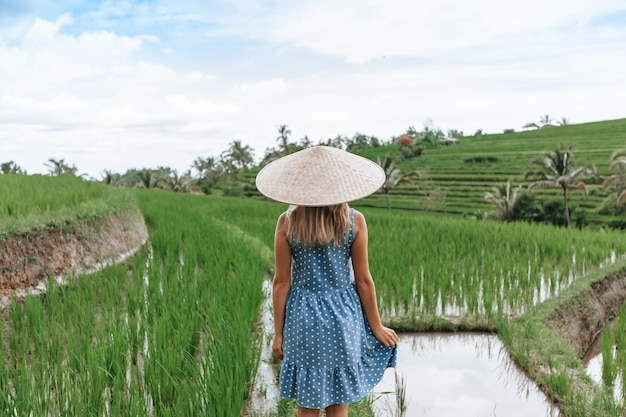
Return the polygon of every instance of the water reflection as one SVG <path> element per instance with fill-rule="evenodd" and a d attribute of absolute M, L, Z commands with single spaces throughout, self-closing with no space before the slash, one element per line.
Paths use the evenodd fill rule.
<path fill-rule="evenodd" d="M 502 343 L 496 336 L 476 333 L 432 334 L 406 334 L 400 336 L 397 374 L 404 378 L 408 405 L 406 416 L 435 416 L 440 417 L 477 416 L 508 416 L 542 416 L 557 417 L 561 415 L 559 411 L 524 373 L 515 366 Z M 374 390 L 374 407 L 380 417 L 396 416 L 395 374 L 393 370 L 387 370 L 382 382 Z"/>
<path fill-rule="evenodd" d="M 271 302 L 271 280 L 264 280 L 262 288 L 265 298 L 263 303 L 260 323 L 262 340 L 261 345 L 261 355 L 253 385 L 251 396 L 248 401 L 244 415 L 259 416 L 269 415 L 276 407 L 279 397 L 279 391 L 274 370 L 271 365 L 273 353 L 271 349 L 273 330 L 273 320 Z"/>
<path fill-rule="evenodd" d="M 603 356 L 601 344 L 601 332 L 593 342 L 582 359 L 582 362 L 586 372 L 591 379 L 599 386 L 603 386 Z M 613 385 L 613 398 L 619 403 L 623 402 L 625 397 L 622 380 L 623 376 L 620 371 L 616 373 Z M 617 345 L 612 345 L 611 355 L 614 363 L 617 359 Z M 612 329 L 613 322 L 608 324 Z"/>

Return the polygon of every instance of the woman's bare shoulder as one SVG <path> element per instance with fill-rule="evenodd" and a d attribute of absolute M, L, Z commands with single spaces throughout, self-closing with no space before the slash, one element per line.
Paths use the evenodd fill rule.
<path fill-rule="evenodd" d="M 276 227 L 277 230 L 285 231 L 287 229 L 288 223 L 288 213 L 284 212 L 278 217 Z"/>
<path fill-rule="evenodd" d="M 366 221 L 364 215 L 360 212 L 356 210 L 354 210 L 354 223 L 357 230 L 366 227 Z"/>
<path fill-rule="evenodd" d="M 354 216 L 355 220 L 365 221 L 365 216 L 359 211 L 355 209 L 354 210 Z"/>

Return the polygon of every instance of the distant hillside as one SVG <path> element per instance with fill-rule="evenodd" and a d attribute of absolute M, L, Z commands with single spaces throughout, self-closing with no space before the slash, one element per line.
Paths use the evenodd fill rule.
<path fill-rule="evenodd" d="M 398 167 L 404 172 L 418 169 L 424 176 L 414 186 L 406 185 L 398 187 L 391 192 L 391 208 L 422 210 L 455 214 L 470 214 L 477 210 L 492 210 L 484 201 L 484 193 L 497 185 L 510 180 L 514 186 L 521 185 L 527 186 L 530 182 L 522 180 L 524 172 L 530 168 L 533 160 L 542 154 L 555 150 L 561 145 L 566 148 L 575 144 L 574 158 L 576 166 L 594 164 L 600 176 L 605 177 L 610 175 L 608 166 L 611 154 L 616 150 L 626 148 L 626 119 L 572 125 L 558 126 L 521 132 L 462 137 L 457 145 L 428 148 L 422 156 L 403 160 L 397 145 L 369 149 L 361 154 L 373 160 L 389 155 L 395 159 Z M 600 185 L 601 179 L 584 181 L 589 185 L 589 194 L 586 198 L 580 190 L 573 190 L 570 195 L 571 207 L 579 206 L 586 209 L 590 220 L 607 221 L 610 217 L 595 213 L 597 207 L 606 199 L 607 195 Z M 386 202 L 384 194 L 378 193 L 359 203 L 384 209 Z M 560 188 L 540 191 L 542 196 L 560 198 Z"/>

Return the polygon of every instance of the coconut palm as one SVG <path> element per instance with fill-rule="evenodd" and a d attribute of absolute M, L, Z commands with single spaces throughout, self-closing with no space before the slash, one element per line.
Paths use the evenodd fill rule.
<path fill-rule="evenodd" d="M 390 201 L 390 191 L 398 185 L 405 184 L 413 185 L 413 179 L 419 179 L 421 176 L 418 171 L 412 171 L 408 173 L 402 173 L 400 169 L 395 164 L 392 158 L 388 155 L 386 155 L 385 159 L 381 161 L 381 159 L 377 157 L 377 162 L 384 170 L 386 178 L 381 188 L 385 192 L 388 210 L 391 210 Z"/>
<path fill-rule="evenodd" d="M 287 125 L 283 124 L 284 125 L 280 125 L 278 129 L 279 135 L 276 140 L 279 144 L 279 150 L 284 153 L 288 153 L 287 152 L 290 146 L 289 139 L 289 135 L 292 133 L 290 129 L 288 129 Z"/>
<path fill-rule="evenodd" d="M 484 199 L 486 202 L 494 206 L 496 210 L 496 217 L 501 220 L 508 222 L 506 223 L 513 221 L 514 209 L 515 205 L 522 190 L 522 186 L 521 185 L 512 190 L 510 181 L 505 182 L 507 183 L 492 188 L 492 192 L 485 192 Z"/>
<path fill-rule="evenodd" d="M 71 166 L 65 163 L 64 159 L 57 160 L 52 158 L 50 158 L 47 163 L 43 163 L 48 169 L 49 173 L 54 176 L 69 175 L 75 176 L 77 171 L 77 167 L 73 165 Z"/>
<path fill-rule="evenodd" d="M 124 185 L 123 177 L 121 175 L 110 170 L 105 170 L 101 173 L 102 179 L 101 181 L 105 184 L 117 186 Z"/>
<path fill-rule="evenodd" d="M 345 138 L 345 145 L 346 145 L 345 149 L 350 152 L 359 152 L 371 147 L 371 137 L 360 133 L 356 133 L 352 138 Z"/>
<path fill-rule="evenodd" d="M 0 174 L 25 174 L 25 173 L 20 166 L 16 165 L 13 161 L 11 161 L 0 164 Z"/>
<path fill-rule="evenodd" d="M 136 185 L 137 188 L 153 188 L 157 187 L 166 180 L 166 176 L 164 173 L 157 170 L 149 169 L 143 169 L 137 173 L 139 181 Z"/>
<path fill-rule="evenodd" d="M 609 167 L 612 169 L 617 169 L 621 172 L 614 174 L 603 182 L 603 189 L 613 190 L 617 190 L 618 194 L 616 201 L 616 206 L 620 207 L 626 204 L 626 149 L 622 149 L 614 152 L 611 156 L 611 162 Z"/>
<path fill-rule="evenodd" d="M 573 156 L 574 145 L 565 150 L 561 147 L 534 160 L 533 165 L 537 166 L 537 169 L 527 171 L 523 177 L 535 181 L 528 186 L 529 191 L 542 188 L 555 187 L 561 187 L 563 195 L 564 207 L 564 213 L 566 222 L 566 226 L 570 226 L 570 220 L 568 204 L 568 193 L 571 188 L 581 189 L 586 196 L 588 192 L 587 185 L 579 179 L 587 177 L 594 176 L 596 172 L 594 165 L 587 165 L 577 168 L 575 166 Z"/>
<path fill-rule="evenodd" d="M 547 114 L 546 114 L 542 116 L 541 115 L 539 123 L 544 126 L 547 125 L 551 125 L 552 121 L 552 118 Z"/>
<path fill-rule="evenodd" d="M 209 177 L 212 172 L 214 172 L 218 165 L 218 161 L 215 157 L 211 156 L 205 159 L 198 157 L 193 163 L 192 167 L 198 171 L 198 178 L 205 178 Z"/>
<path fill-rule="evenodd" d="M 313 146 L 313 141 L 307 136 L 309 135 L 304 135 L 299 141 L 298 145 L 305 149 L 310 147 Z"/>
<path fill-rule="evenodd" d="M 248 145 L 243 145 L 240 140 L 236 140 L 229 143 L 230 148 L 222 154 L 222 158 L 231 162 L 232 166 L 238 169 L 244 169 L 248 168 L 253 161 L 254 150 Z"/>
<path fill-rule="evenodd" d="M 196 184 L 197 181 L 193 178 L 190 171 L 185 172 L 183 175 L 180 175 L 175 171 L 168 176 L 163 177 L 163 180 L 160 182 L 165 188 L 170 189 L 175 192 L 190 192 Z"/>

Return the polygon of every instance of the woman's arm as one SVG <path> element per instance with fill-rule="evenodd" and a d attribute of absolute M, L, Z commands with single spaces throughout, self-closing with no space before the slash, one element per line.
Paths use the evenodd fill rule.
<path fill-rule="evenodd" d="M 275 273 L 274 273 L 272 294 L 274 321 L 274 339 L 272 345 L 272 349 L 277 358 L 282 360 L 283 356 L 283 332 L 287 297 L 290 289 L 291 281 L 291 250 L 289 246 L 287 235 L 287 217 L 284 212 L 279 218 L 277 224 L 275 234 L 274 252 L 275 258 Z"/>
<path fill-rule="evenodd" d="M 352 247 L 351 254 L 355 277 L 356 288 L 362 304 L 364 312 L 372 331 L 378 340 L 388 347 L 396 344 L 398 339 L 397 335 L 394 330 L 388 328 L 382 325 L 377 305 L 375 285 L 369 269 L 368 256 L 368 233 L 365 219 L 360 212 L 354 211 L 355 233 L 355 239 Z"/>

